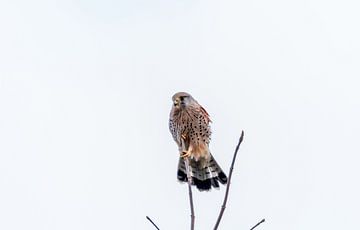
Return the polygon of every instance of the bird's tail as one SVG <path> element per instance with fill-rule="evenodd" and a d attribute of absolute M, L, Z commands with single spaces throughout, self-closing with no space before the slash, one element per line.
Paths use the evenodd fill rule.
<path fill-rule="evenodd" d="M 196 186 L 200 191 L 209 191 L 212 187 L 219 188 L 219 181 L 222 185 L 227 183 L 227 177 L 213 157 L 214 156 L 210 155 L 210 159 L 206 162 L 205 166 L 201 163 L 193 159 L 189 159 L 190 165 L 190 172 L 192 184 Z M 184 182 L 188 181 L 184 158 L 179 158 L 177 177 L 179 181 Z"/>

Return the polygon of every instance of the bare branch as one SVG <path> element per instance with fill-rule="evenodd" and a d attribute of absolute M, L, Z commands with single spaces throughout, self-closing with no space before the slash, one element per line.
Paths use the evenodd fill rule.
<path fill-rule="evenodd" d="M 188 182 L 189 198 L 190 202 L 191 216 L 191 230 L 194 230 L 195 221 L 194 208 L 192 192 L 191 183 L 191 177 L 189 167 L 189 159 L 187 158 L 185 158 L 185 164 L 187 172 Z"/>
<path fill-rule="evenodd" d="M 188 188 L 189 192 L 189 197 L 191 213 L 191 230 L 194 230 L 195 222 L 194 206 L 193 201 L 192 190 L 191 185 L 192 181 L 190 171 L 189 163 L 189 159 L 190 158 L 186 157 L 183 159 L 185 160 L 185 164 L 187 175 Z M 183 152 L 186 151 L 186 146 L 184 142 L 184 139 L 181 139 L 182 149 Z"/>
<path fill-rule="evenodd" d="M 146 216 L 146 217 L 153 225 L 157 230 L 160 230 L 157 226 L 150 218 L 151 217 Z"/>
<path fill-rule="evenodd" d="M 229 173 L 229 175 L 226 190 L 224 200 L 218 217 L 217 221 L 215 225 L 214 230 L 217 230 L 221 220 L 226 207 L 226 205 L 228 197 L 229 190 L 231 182 L 232 174 L 237 154 L 238 151 L 241 143 L 242 143 L 244 134 L 244 132 L 243 130 L 239 139 L 239 141 L 236 147 L 231 165 Z"/>
<path fill-rule="evenodd" d="M 265 219 L 263 219 L 254 226 L 249 230 L 253 230 L 254 229 L 262 223 L 265 222 Z"/>
<path fill-rule="evenodd" d="M 234 167 L 238 151 L 243 140 L 244 135 L 244 131 L 242 131 L 237 145 L 233 156 L 232 162 L 230 167 L 228 180 L 226 188 L 225 195 L 222 206 L 221 207 L 220 212 L 213 230 L 217 230 L 222 218 L 223 214 L 225 210 L 229 192 L 230 188 L 231 180 Z M 184 139 L 186 138 L 182 138 L 181 141 L 181 153 L 185 154 L 184 160 L 186 169 L 189 194 L 190 207 L 191 211 L 191 230 L 194 230 L 195 221 L 194 206 L 192 192 L 192 185 L 191 187 L 192 181 L 189 160 L 188 156 L 186 156 L 187 148 L 186 150 L 186 145 Z M 260 220 L 255 226 L 254 226 L 249 230 L 253 230 L 265 221 L 265 219 Z M 157 230 L 159 230 L 159 229 L 151 219 L 147 216 L 146 217 L 154 226 Z"/>

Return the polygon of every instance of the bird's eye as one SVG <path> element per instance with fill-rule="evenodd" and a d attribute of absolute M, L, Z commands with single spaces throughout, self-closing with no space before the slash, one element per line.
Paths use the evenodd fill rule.
<path fill-rule="evenodd" d="M 181 96 L 179 97 L 181 101 L 185 101 L 183 100 L 189 96 Z"/>

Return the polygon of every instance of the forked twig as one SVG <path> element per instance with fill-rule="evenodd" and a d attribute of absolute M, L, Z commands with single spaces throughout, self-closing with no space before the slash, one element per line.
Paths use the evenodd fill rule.
<path fill-rule="evenodd" d="M 237 154 L 238 151 L 241 143 L 242 143 L 244 134 L 244 131 L 242 131 L 241 136 L 240 136 L 238 144 L 237 144 L 233 158 L 230 169 L 229 174 L 226 190 L 225 195 L 223 202 L 218 218 L 214 227 L 214 230 L 217 230 L 221 220 L 226 207 L 226 205 L 228 197 L 229 190 L 231 182 L 232 174 Z"/>
<path fill-rule="evenodd" d="M 152 221 L 150 217 L 146 216 L 146 217 L 153 225 L 157 230 L 160 230 L 156 224 Z"/>
<path fill-rule="evenodd" d="M 213 230 L 217 230 L 225 210 L 229 192 L 231 181 L 233 171 L 236 158 L 239 148 L 243 140 L 244 135 L 244 131 L 242 131 L 241 134 L 240 138 L 235 150 L 231 165 L 229 172 L 228 182 L 227 183 L 225 195 L 222 206 L 221 207 L 220 212 Z M 190 169 L 189 161 L 188 157 L 184 157 L 185 164 L 188 181 L 187 179 L 188 184 L 189 196 L 189 197 L 191 213 L 191 230 L 194 230 L 195 220 L 194 208 L 191 182 L 192 184 Z M 182 152 L 187 152 L 186 147 L 183 137 L 181 140 L 181 148 Z M 255 226 L 254 226 L 249 230 L 253 230 L 265 221 L 265 219 L 260 220 Z M 159 230 L 159 229 L 151 219 L 147 216 L 146 217 L 154 226 L 157 230 Z"/>

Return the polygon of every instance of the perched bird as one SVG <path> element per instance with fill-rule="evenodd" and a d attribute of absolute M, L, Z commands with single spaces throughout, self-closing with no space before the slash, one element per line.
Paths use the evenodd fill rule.
<path fill-rule="evenodd" d="M 189 158 L 189 169 L 191 177 L 190 179 L 191 183 L 197 187 L 201 191 L 209 191 L 212 187 L 219 188 L 219 182 L 223 184 L 227 184 L 227 177 L 213 157 L 209 149 L 209 145 L 211 134 L 209 114 L 206 111 L 191 95 L 185 92 L 179 92 L 172 96 L 173 105 L 170 113 L 169 126 L 170 131 L 179 149 L 180 157 L 178 165 L 177 177 L 179 181 L 184 182 L 188 181 L 185 163 L 185 158 Z"/>

